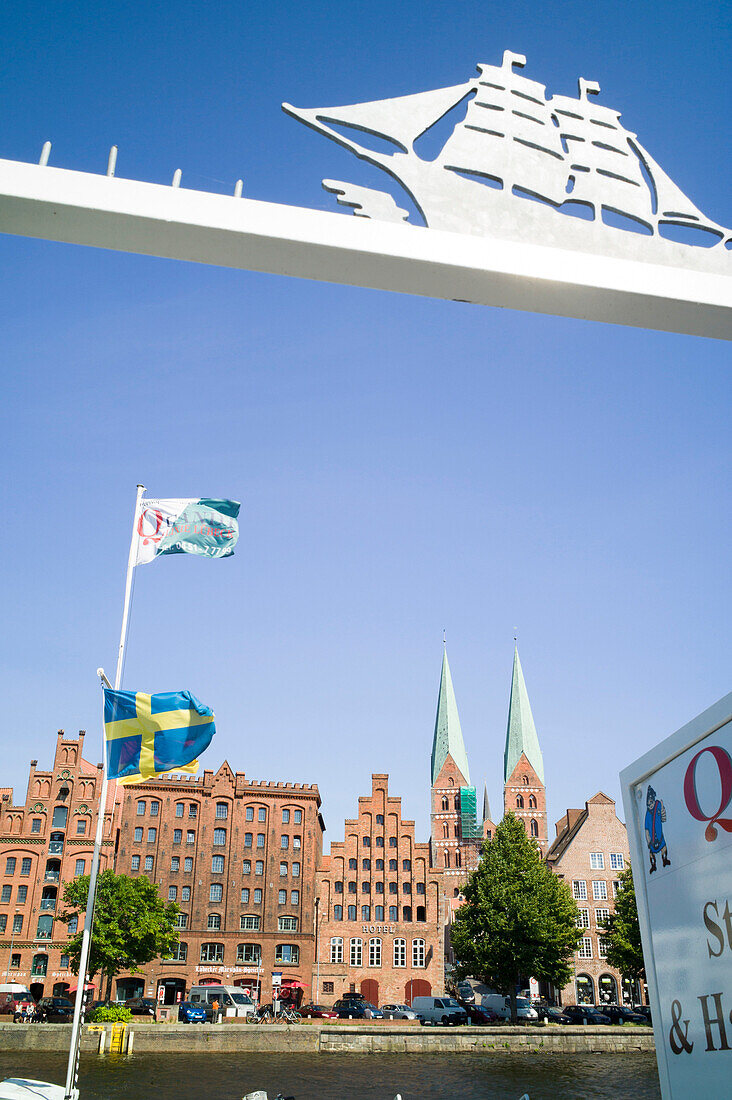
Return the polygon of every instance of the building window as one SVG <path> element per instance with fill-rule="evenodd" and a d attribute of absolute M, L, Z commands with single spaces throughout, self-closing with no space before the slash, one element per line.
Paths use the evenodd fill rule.
<path fill-rule="evenodd" d="M 595 911 L 595 922 L 597 928 L 604 928 L 609 920 L 610 912 L 609 908 L 597 908 Z"/>
<path fill-rule="evenodd" d="M 210 885 L 209 900 L 212 902 L 220 902 L 223 898 L 223 885 L 219 883 L 214 883 Z"/>
<path fill-rule="evenodd" d="M 216 846 L 224 846 L 226 843 L 226 830 L 222 828 L 215 828 L 213 834 L 213 844 Z"/>
<path fill-rule="evenodd" d="M 294 824 L 302 824 L 302 811 L 299 809 L 295 809 L 294 814 Z"/>
<path fill-rule="evenodd" d="M 444 857 L 444 864 L 445 868 L 450 868 L 450 854 L 448 850 L 445 849 L 443 859 Z"/>
<path fill-rule="evenodd" d="M 224 857 L 221 855 L 214 855 L 212 858 L 211 869 L 212 873 L 221 874 L 224 872 Z"/>
<path fill-rule="evenodd" d="M 278 930 L 281 931 L 297 932 L 298 928 L 298 918 L 294 916 L 280 916 L 278 919 Z"/>
<path fill-rule="evenodd" d="M 237 945 L 237 963 L 261 965 L 261 945 L 256 943 L 241 943 Z"/>
<path fill-rule="evenodd" d="M 348 886 L 348 893 L 357 893 L 357 885 L 355 881 L 349 881 Z"/>
<path fill-rule="evenodd" d="M 67 806 L 56 806 L 54 809 L 52 819 L 52 824 L 53 828 L 62 829 L 66 827 L 68 812 Z"/>
<path fill-rule="evenodd" d="M 157 831 L 156 828 L 148 828 L 147 841 L 149 843 L 154 843 L 156 840 Z"/>
<path fill-rule="evenodd" d="M 281 834 L 281 843 L 280 845 L 282 849 L 289 849 L 289 836 L 286 834 Z"/>
<path fill-rule="evenodd" d="M 427 892 L 426 891 L 425 883 L 419 881 L 416 885 L 416 893 L 423 895 Z"/>
<path fill-rule="evenodd" d="M 300 876 L 300 872 L 301 864 L 298 862 L 293 862 L 291 869 L 291 873 L 293 878 L 297 878 Z"/>
<path fill-rule="evenodd" d="M 621 889 L 621 883 L 617 880 L 612 881 L 612 888 L 613 898 L 616 899 Z"/>
<path fill-rule="evenodd" d="M 389 882 L 389 894 L 396 894 L 398 891 L 398 884 L 395 882 Z"/>
<path fill-rule="evenodd" d="M 606 937 L 600 935 L 598 938 L 598 957 L 602 959 L 606 958 L 609 941 Z"/>
<path fill-rule="evenodd" d="M 384 905 L 378 905 L 374 907 L 374 919 L 378 921 L 384 921 Z"/>
<path fill-rule="evenodd" d="M 4 904 L 10 902 L 11 898 L 11 893 L 12 889 L 11 885 L 5 884 L 7 885 L 3 885 L 2 890 L 0 894 L 0 902 Z"/>
<path fill-rule="evenodd" d="M 371 841 L 370 836 L 363 836 L 362 841 L 363 848 L 364 847 L 370 847 L 371 843 Z"/>
<path fill-rule="evenodd" d="M 604 869 L 604 854 L 601 852 L 590 852 L 590 868 L 595 870 Z"/>
<path fill-rule="evenodd" d="M 330 964 L 343 964 L 343 941 L 342 937 L 333 937 L 330 941 Z"/>
<path fill-rule="evenodd" d="M 175 816 L 178 818 L 182 818 L 184 815 L 184 803 L 180 802 L 176 803 L 175 812 Z"/>
<path fill-rule="evenodd" d="M 258 812 L 258 822 L 262 822 L 266 821 L 266 807 L 259 807 Z"/>
<path fill-rule="evenodd" d="M 68 970 L 70 966 L 70 956 L 66 954 L 62 954 L 60 957 L 60 970 Z"/>
<path fill-rule="evenodd" d="M 538 838 L 539 833 L 537 820 L 531 818 L 530 825 L 530 835 L 534 838 Z"/>
<path fill-rule="evenodd" d="M 189 806 L 189 810 L 188 814 L 189 818 L 197 818 L 197 804 L 191 803 Z"/>
<path fill-rule="evenodd" d="M 343 906 L 338 904 L 333 906 L 333 917 L 334 921 L 341 921 L 343 918 Z"/>
<path fill-rule="evenodd" d="M 77 835 L 85 835 L 87 827 L 87 821 L 83 818 L 79 818 L 77 821 L 77 827 L 76 829 Z"/>
<path fill-rule="evenodd" d="M 174 855 L 171 859 L 171 872 L 178 872 L 180 869 L 180 857 Z"/>
<path fill-rule="evenodd" d="M 134 830 L 134 843 L 141 843 L 143 839 L 143 827 L 136 827 Z"/>
<path fill-rule="evenodd" d="M 587 898 L 586 880 L 574 880 L 572 883 L 573 896 L 575 900 L 586 900 Z"/>
<path fill-rule="evenodd" d="M 144 866 L 145 871 L 152 871 L 154 864 L 153 857 L 154 856 L 150 855 L 145 857 Z"/>
<path fill-rule="evenodd" d="M 250 806 L 246 806 L 245 817 L 246 821 L 254 821 L 254 807 Z"/>
<path fill-rule="evenodd" d="M 610 867 L 614 870 L 624 870 L 624 858 L 623 853 L 610 853 Z"/>
<path fill-rule="evenodd" d="M 535 797 L 536 796 L 531 795 L 529 798 L 529 808 L 532 809 L 536 809 L 537 807 L 537 801 Z"/>
<path fill-rule="evenodd" d="M 190 901 L 191 891 L 190 886 L 183 886 L 181 889 L 181 900 L 185 902 Z"/>
<path fill-rule="evenodd" d="M 370 881 L 362 881 L 361 886 L 361 892 L 366 894 L 370 894 Z"/>
<path fill-rule="evenodd" d="M 172 950 L 171 954 L 169 957 L 169 961 L 182 962 L 187 962 L 188 946 L 186 942 L 179 942 Z"/>
<path fill-rule="evenodd" d="M 354 858 L 350 858 L 349 861 L 349 869 L 352 870 L 357 870 L 358 865 L 358 861 Z"/>
<path fill-rule="evenodd" d="M 135 854 L 131 858 L 131 871 L 138 871 L 140 867 L 140 856 Z"/>
<path fill-rule="evenodd" d="M 31 822 L 31 834 L 37 834 L 41 832 L 42 819 L 38 818 L 34 818 Z"/>
<path fill-rule="evenodd" d="M 334 982 L 330 981 L 323 981 L 323 993 L 334 994 Z"/>
<path fill-rule="evenodd" d="M 301 835 L 293 835 L 293 849 L 297 850 L 301 849 Z"/>
<path fill-rule="evenodd" d="M 383 836 L 377 836 L 375 841 L 376 847 L 381 848 L 383 849 L 384 845 L 384 840 Z"/>
<path fill-rule="evenodd" d="M 175 829 L 173 835 L 173 844 L 182 844 L 182 829 Z"/>
<path fill-rule="evenodd" d="M 380 967 L 382 963 L 382 942 L 380 938 L 373 938 L 369 940 L 369 967 Z"/>
<path fill-rule="evenodd" d="M 173 885 L 168 887 L 168 901 L 176 901 L 177 897 L 177 886 Z"/>
<path fill-rule="evenodd" d="M 208 915 L 207 926 L 208 930 L 220 930 L 221 926 L 221 918 L 220 914 L 211 913 Z"/>
<path fill-rule="evenodd" d="M 389 921 L 394 922 L 398 920 L 398 910 L 397 906 L 389 906 Z"/>
<path fill-rule="evenodd" d="M 350 967 L 362 967 L 362 942 L 361 938 L 352 938 L 350 941 Z"/>
<path fill-rule="evenodd" d="M 376 814 L 376 825 L 384 825 L 384 815 L 380 814 Z"/>
<path fill-rule="evenodd" d="M 287 902 L 287 890 L 278 890 L 278 905 L 285 905 Z"/>
<path fill-rule="evenodd" d="M 262 900 L 262 891 L 259 887 L 253 891 L 253 904 L 257 905 L 261 904 Z"/>
<path fill-rule="evenodd" d="M 371 860 L 367 858 L 362 860 L 362 869 L 365 871 L 371 871 Z"/>
<path fill-rule="evenodd" d="M 23 922 L 23 915 L 17 914 L 13 916 L 12 933 L 15 936 L 22 934 Z M 40 929 L 40 921 L 45 918 L 39 918 L 39 931 Z M 49 935 L 42 938 L 50 938 L 50 930 Z"/>
<path fill-rule="evenodd" d="M 146 812 L 146 802 L 141 800 L 137 802 L 137 807 L 136 811 L 138 816 L 144 816 Z"/>
<path fill-rule="evenodd" d="M 224 802 L 218 802 L 216 805 L 216 819 L 223 820 L 228 819 L 228 803 Z"/>
<path fill-rule="evenodd" d="M 194 830 L 187 830 L 187 845 L 191 845 L 195 844 L 196 835 Z"/>
<path fill-rule="evenodd" d="M 5 875 L 15 875 L 16 866 L 17 862 L 16 857 L 6 857 Z"/>
<path fill-rule="evenodd" d="M 223 963 L 224 959 L 224 945 L 220 943 L 202 943 L 200 951 L 200 963 Z"/>
<path fill-rule="evenodd" d="M 376 893 L 380 894 L 384 894 L 384 883 L 378 880 L 375 884 Z"/>
<path fill-rule="evenodd" d="M 10 969 L 20 969 L 21 961 L 21 957 L 20 953 L 13 952 L 10 957 Z"/>
<path fill-rule="evenodd" d="M 189 873 L 193 871 L 193 857 L 185 857 L 184 862 L 184 872 Z"/>
<path fill-rule="evenodd" d="M 520 793 L 516 798 L 516 807 L 520 809 L 524 809 L 524 801 L 523 797 Z"/>
<path fill-rule="evenodd" d="M 282 824 L 289 824 L 290 820 L 290 809 L 282 809 Z"/>
<path fill-rule="evenodd" d="M 343 894 L 343 881 L 336 881 L 334 884 L 334 892 L 337 894 Z"/>
<path fill-rule="evenodd" d="M 403 894 L 407 895 L 411 894 L 411 882 L 404 882 L 402 888 Z"/>
<path fill-rule="evenodd" d="M 347 917 L 348 921 L 355 921 L 357 917 L 357 907 L 354 905 L 349 905 L 347 908 Z"/>
<path fill-rule="evenodd" d="M 370 912 L 371 913 L 369 905 L 361 905 L 361 919 L 368 922 L 371 918 Z"/>
<path fill-rule="evenodd" d="M 397 871 L 397 860 L 393 859 L 392 858 L 389 862 L 389 870 L 392 871 Z"/>
<path fill-rule="evenodd" d="M 158 816 L 159 813 L 160 803 L 156 801 L 152 801 L 150 805 L 150 812 L 151 816 Z"/>
<path fill-rule="evenodd" d="M 242 873 L 247 875 L 251 873 L 251 860 L 245 859 L 242 864 Z"/>
<path fill-rule="evenodd" d="M 529 783 L 529 779 L 527 775 L 523 775 L 522 777 L 522 781 L 524 785 L 528 785 Z"/>
<path fill-rule="evenodd" d="M 250 888 L 243 888 L 241 891 L 241 904 L 248 904 L 250 896 Z"/>
<path fill-rule="evenodd" d="M 21 876 L 29 876 L 31 869 L 31 857 L 23 857 L 21 864 L 21 870 L 20 872 Z"/>
<path fill-rule="evenodd" d="M 607 900 L 607 883 L 603 880 L 596 880 L 592 882 L 593 894 L 593 900 Z"/>
<path fill-rule="evenodd" d="M 280 862 L 280 877 L 286 877 L 288 874 L 288 864 L 285 862 Z"/>
<path fill-rule="evenodd" d="M 441 807 L 442 811 L 449 811 L 449 800 L 447 796 L 443 796 L 441 800 Z"/>
<path fill-rule="evenodd" d="M 255 875 L 259 876 L 263 875 L 264 871 L 264 862 L 261 860 L 256 860 L 255 863 Z"/>
<path fill-rule="evenodd" d="M 389 847 L 392 848 L 396 848 L 398 843 L 397 838 L 396 836 L 390 836 L 389 839 Z"/>
<path fill-rule="evenodd" d="M 257 915 L 244 915 L 240 917 L 240 930 L 259 930 L 261 925 L 261 917 Z"/>
<path fill-rule="evenodd" d="M 17 904 L 20 905 L 25 904 L 27 897 L 28 888 L 27 885 L 19 885 L 17 893 Z"/>
<path fill-rule="evenodd" d="M 420 938 L 412 940 L 412 966 L 415 968 L 423 968 L 425 965 L 425 940 Z"/>
<path fill-rule="evenodd" d="M 412 868 L 411 861 L 412 860 L 406 859 L 402 861 L 402 867 L 403 871 L 411 871 Z"/>
<path fill-rule="evenodd" d="M 426 906 L 417 906 L 416 914 L 416 918 L 417 922 L 426 922 L 427 917 L 426 914 Z"/>
<path fill-rule="evenodd" d="M 576 921 L 578 928 L 590 928 L 590 921 L 589 910 L 585 909 L 579 909 Z"/>
<path fill-rule="evenodd" d="M 251 848 L 253 845 L 253 833 L 245 833 L 244 838 L 244 848 Z"/>
<path fill-rule="evenodd" d="M 299 905 L 299 890 L 292 890 L 290 896 L 291 904 L 294 906 Z"/>
<path fill-rule="evenodd" d="M 67 927 L 69 935 L 76 935 L 78 928 L 78 916 L 74 914 L 69 921 Z"/>
<path fill-rule="evenodd" d="M 75 876 L 79 876 L 84 875 L 85 871 L 85 859 L 77 859 L 75 862 Z"/>
<path fill-rule="evenodd" d="M 590 959 L 593 957 L 592 950 L 592 941 L 591 937 L 587 936 L 580 941 L 578 952 L 578 957 L 584 959 Z"/>
<path fill-rule="evenodd" d="M 406 940 L 402 938 L 398 938 L 393 940 L 393 963 L 394 967 L 406 967 Z"/>
<path fill-rule="evenodd" d="M 285 965 L 299 965 L 299 946 L 295 944 L 277 944 L 275 950 L 275 962 Z"/>

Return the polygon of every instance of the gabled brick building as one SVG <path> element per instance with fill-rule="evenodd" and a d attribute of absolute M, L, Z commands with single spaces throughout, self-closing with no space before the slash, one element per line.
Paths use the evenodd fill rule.
<path fill-rule="evenodd" d="M 511 812 L 523 822 L 528 835 L 536 840 L 542 853 L 547 853 L 548 840 L 543 757 L 540 748 L 517 648 L 515 648 L 507 730 L 504 757 L 504 813 Z"/>

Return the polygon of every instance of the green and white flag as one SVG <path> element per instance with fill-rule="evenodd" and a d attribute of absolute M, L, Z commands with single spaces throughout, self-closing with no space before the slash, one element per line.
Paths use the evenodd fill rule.
<path fill-rule="evenodd" d="M 239 535 L 237 518 L 241 504 L 235 501 L 209 498 L 179 498 L 175 499 L 142 499 L 136 525 L 137 547 L 134 564 L 147 563 L 161 555 L 187 553 L 216 558 L 232 555 Z"/>

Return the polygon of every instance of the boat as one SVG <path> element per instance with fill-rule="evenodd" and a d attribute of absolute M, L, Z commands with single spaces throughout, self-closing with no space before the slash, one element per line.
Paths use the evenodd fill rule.
<path fill-rule="evenodd" d="M 403 188 L 427 227 L 457 232 L 511 237 L 537 243 L 566 244 L 568 225 L 571 247 L 600 234 L 603 242 L 634 233 L 634 244 L 689 247 L 700 245 L 712 250 L 732 247 L 732 232 L 705 216 L 687 197 L 620 120 L 620 112 L 596 102 L 601 86 L 580 77 L 577 97 L 546 94 L 546 86 L 522 75 L 526 57 L 506 50 L 501 65 L 478 64 L 477 77 L 462 84 L 384 100 L 308 110 L 283 103 L 284 111 L 387 173 Z M 413 214 L 398 206 L 389 193 L 326 179 L 323 186 L 362 217 L 413 223 Z M 422 151 L 420 140 L 461 104 L 464 112 L 433 158 Z M 368 138 L 388 143 L 388 150 L 368 148 Z M 682 243 L 671 227 L 685 231 Z"/>

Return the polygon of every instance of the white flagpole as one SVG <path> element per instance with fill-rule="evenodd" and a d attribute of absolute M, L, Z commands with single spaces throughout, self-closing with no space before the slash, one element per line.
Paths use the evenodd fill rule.
<path fill-rule="evenodd" d="M 102 756 L 103 766 L 98 815 L 83 932 L 75 1003 L 65 1089 L 65 1100 L 78 1100 L 78 1076 L 79 1046 L 85 996 L 86 979 L 89 959 L 95 902 L 109 781 L 104 726 L 102 721 Z M 137 529 L 141 500 L 146 487 L 138 484 L 126 578 L 122 622 L 114 688 L 120 690 L 131 598 L 133 570 L 136 562 L 138 533 Z M 110 686 L 102 668 L 96 671 L 105 685 Z"/>

